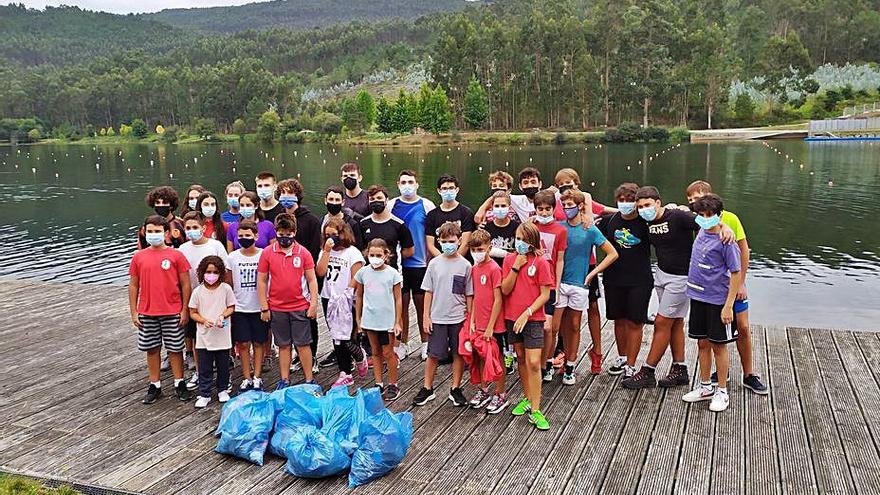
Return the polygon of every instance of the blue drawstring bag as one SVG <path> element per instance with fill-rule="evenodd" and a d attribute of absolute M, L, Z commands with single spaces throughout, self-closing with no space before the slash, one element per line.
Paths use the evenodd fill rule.
<path fill-rule="evenodd" d="M 320 478 L 336 475 L 348 469 L 352 460 L 339 445 L 313 426 L 305 426 L 292 431 L 285 445 L 285 455 L 288 459 L 285 468 L 286 472 L 298 477 L 309 478 Z"/>
<path fill-rule="evenodd" d="M 404 458 L 408 450 L 412 437 L 412 415 L 408 412 L 393 414 L 386 409 L 382 409 L 379 413 L 369 416 L 360 426 L 357 450 L 353 454 L 348 486 L 352 488 L 362 485 L 383 476 L 395 468 Z"/>
<path fill-rule="evenodd" d="M 307 426 L 318 428 L 322 426 L 323 403 L 324 399 L 320 394 L 322 390 L 319 385 L 311 384 L 301 384 L 271 393 L 271 399 L 278 413 L 276 417 L 274 427 L 269 446 L 269 451 L 273 454 L 280 457 L 286 457 L 285 447 L 292 433 L 298 429 Z"/>
<path fill-rule="evenodd" d="M 246 392 L 233 397 L 223 406 L 218 426 L 214 435 L 219 437 L 226 424 L 227 419 L 232 412 L 238 408 L 247 404 L 267 399 L 270 394 L 260 391 L 254 390 L 250 390 Z"/>
<path fill-rule="evenodd" d="M 262 400 L 242 405 L 232 410 L 228 414 L 222 428 L 219 429 L 221 435 L 215 450 L 216 452 L 236 456 L 262 466 L 265 452 L 269 442 L 269 436 L 275 422 L 275 411 L 273 403 L 269 400 Z"/>
<path fill-rule="evenodd" d="M 349 440 L 356 408 L 359 402 L 357 396 L 350 396 L 347 387 L 337 387 L 331 389 L 324 398 L 322 412 L 322 418 L 323 424 L 320 430 L 331 440 L 340 445 L 349 456 L 353 452 L 357 445 Z"/>

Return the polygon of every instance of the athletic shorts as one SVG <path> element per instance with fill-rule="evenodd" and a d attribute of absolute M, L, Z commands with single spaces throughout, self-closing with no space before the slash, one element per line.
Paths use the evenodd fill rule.
<path fill-rule="evenodd" d="M 163 316 L 151 316 L 139 314 L 138 319 L 142 326 L 138 331 L 138 349 L 144 352 L 159 348 L 164 345 L 167 352 L 183 352 L 185 347 L 184 342 L 184 329 L 180 327 L 180 315 L 178 314 Z"/>
<path fill-rule="evenodd" d="M 191 339 L 196 339 L 197 327 L 197 323 L 190 318 L 184 328 L 185 337 Z"/>
<path fill-rule="evenodd" d="M 270 325 L 274 339 L 275 344 L 280 347 L 292 345 L 298 347 L 310 345 L 312 341 L 311 327 L 310 320 L 306 315 L 308 311 L 271 311 L 271 318 Z"/>
<path fill-rule="evenodd" d="M 692 299 L 690 305 L 690 318 L 688 332 L 690 338 L 697 339 L 707 339 L 713 343 L 724 344 L 732 342 L 736 340 L 738 336 L 738 330 L 735 317 L 730 324 L 723 324 L 721 317 L 722 305 L 715 305 Z"/>
<path fill-rule="evenodd" d="M 231 327 L 233 341 L 237 343 L 247 342 L 262 343 L 268 341 L 269 331 L 269 323 L 261 320 L 261 313 L 254 313 L 234 312 L 231 317 Z"/>
<path fill-rule="evenodd" d="M 545 315 L 549 316 L 553 316 L 555 311 L 555 306 L 557 299 L 557 290 L 551 289 L 549 293 L 549 297 L 547 302 L 545 304 L 544 309 Z"/>
<path fill-rule="evenodd" d="M 647 313 L 651 295 L 654 285 L 623 286 L 611 285 L 605 284 L 606 318 L 610 320 L 627 319 L 636 323 L 644 324 L 647 320 Z"/>
<path fill-rule="evenodd" d="M 374 334 L 377 336 L 380 347 L 382 346 L 389 345 L 391 342 L 391 336 L 393 332 L 389 331 L 379 330 L 370 330 L 364 329 L 365 332 L 369 332 Z M 374 352 L 378 352 L 380 356 L 382 351 L 381 349 L 373 349 Z"/>
<path fill-rule="evenodd" d="M 426 293 L 422 288 L 422 284 L 427 268 L 424 267 L 420 268 L 408 268 L 404 267 L 402 270 L 402 276 L 403 280 L 402 285 L 402 293 L 404 294 L 411 293 L 415 295 L 420 295 Z"/>
<path fill-rule="evenodd" d="M 738 314 L 749 310 L 749 299 L 744 299 L 742 300 L 735 300 L 733 307 L 734 314 Z"/>
<path fill-rule="evenodd" d="M 589 293 L 589 299 L 590 303 L 598 301 L 601 297 L 601 294 L 598 276 L 595 276 L 590 282 L 588 287 Z M 589 269 L 590 273 L 594 268 L 595 270 L 595 265 L 590 265 Z"/>
<path fill-rule="evenodd" d="M 513 344 L 522 343 L 526 349 L 542 349 L 544 345 L 544 321 L 528 321 L 520 333 L 515 333 L 513 329 L 515 321 L 511 320 L 505 320 L 508 343 Z"/>
<path fill-rule="evenodd" d="M 435 358 L 440 361 L 445 361 L 451 358 L 451 354 L 454 355 L 458 353 L 459 341 L 459 333 L 462 327 L 462 322 L 454 324 L 450 324 L 432 323 L 432 330 L 428 338 L 428 347 L 427 352 L 428 356 Z"/>
<path fill-rule="evenodd" d="M 568 284 L 563 283 L 558 287 L 556 302 L 556 308 L 560 309 L 565 308 L 583 312 L 588 308 L 590 300 L 590 292 L 588 289 Z"/>
<path fill-rule="evenodd" d="M 674 275 L 664 272 L 658 268 L 654 278 L 654 289 L 658 296 L 659 304 L 657 311 L 657 315 L 672 319 L 685 318 L 688 314 L 690 300 L 686 294 L 688 275 Z"/>

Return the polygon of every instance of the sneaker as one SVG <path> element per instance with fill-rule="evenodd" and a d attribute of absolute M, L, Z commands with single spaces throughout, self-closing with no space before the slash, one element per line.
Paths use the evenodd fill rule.
<path fill-rule="evenodd" d="M 591 347 L 588 354 L 591 360 L 591 373 L 595 375 L 600 374 L 602 369 L 603 355 L 595 352 L 594 351 Z"/>
<path fill-rule="evenodd" d="M 354 384 L 354 380 L 351 375 L 344 372 L 340 372 L 338 379 L 333 383 L 332 387 L 345 386 L 349 386 Z"/>
<path fill-rule="evenodd" d="M 240 385 L 239 390 L 239 392 L 245 392 L 252 389 L 253 388 L 253 384 L 250 380 L 246 379 L 244 379 Z"/>
<path fill-rule="evenodd" d="M 576 381 L 574 374 L 574 366 L 566 365 L 564 369 L 562 380 L 563 385 L 575 385 Z"/>
<path fill-rule="evenodd" d="M 517 416 L 522 416 L 527 412 L 531 412 L 531 403 L 527 398 L 523 398 L 514 408 L 512 411 L 512 415 Z"/>
<path fill-rule="evenodd" d="M 180 401 L 187 401 L 191 399 L 191 394 L 186 383 L 181 380 L 175 388 L 175 392 L 177 396 Z"/>
<path fill-rule="evenodd" d="M 143 404 L 152 404 L 156 402 L 162 395 L 160 387 L 157 387 L 150 382 L 147 393 L 145 397 L 142 401 Z"/>
<path fill-rule="evenodd" d="M 327 367 L 335 365 L 337 362 L 336 354 L 333 350 L 329 355 L 319 362 L 320 367 Z"/>
<path fill-rule="evenodd" d="M 694 389 L 686 394 L 682 398 L 683 401 L 691 403 L 709 400 L 713 398 L 715 391 L 715 386 L 709 385 L 708 387 L 701 384 L 698 384 Z"/>
<path fill-rule="evenodd" d="M 641 369 L 630 377 L 622 380 L 621 385 L 623 388 L 632 389 L 636 389 L 651 388 L 655 387 L 657 383 L 655 377 L 655 369 L 644 366 L 642 365 Z"/>
<path fill-rule="evenodd" d="M 459 386 L 458 388 L 451 388 L 448 398 L 452 403 L 454 407 L 462 407 L 468 405 L 468 401 L 464 394 Z"/>
<path fill-rule="evenodd" d="M 276 386 L 276 391 L 281 390 L 288 387 L 289 385 L 288 381 L 282 379 L 281 381 L 280 379 Z"/>
<path fill-rule="evenodd" d="M 415 406 L 421 406 L 425 405 L 429 401 L 436 399 L 433 389 L 428 389 L 423 386 L 414 399 L 412 404 Z"/>
<path fill-rule="evenodd" d="M 563 352 L 559 352 L 553 359 L 553 368 L 558 369 L 559 369 L 564 365 L 565 361 L 565 355 Z"/>
<path fill-rule="evenodd" d="M 716 388 L 714 395 L 711 397 L 711 401 L 709 407 L 710 411 L 717 412 L 721 412 L 726 410 L 729 406 L 729 397 L 727 392 Z"/>
<path fill-rule="evenodd" d="M 608 369 L 608 373 L 611 375 L 619 375 L 623 373 L 626 366 L 626 358 L 620 356 L 615 359 L 614 363 Z"/>
<path fill-rule="evenodd" d="M 399 344 L 395 346 L 394 347 L 394 351 L 400 361 L 406 358 L 407 354 L 406 347 L 405 349 L 404 344 Z"/>
<path fill-rule="evenodd" d="M 226 389 L 226 393 L 231 395 L 233 390 L 232 380 L 229 380 L 228 385 Z"/>
<path fill-rule="evenodd" d="M 230 394 L 226 391 L 220 391 L 218 394 L 218 402 L 223 403 L 227 403 L 230 399 Z"/>
<path fill-rule="evenodd" d="M 194 390 L 198 388 L 198 375 L 197 373 L 193 373 L 190 378 L 186 383 L 186 388 L 189 390 Z"/>
<path fill-rule="evenodd" d="M 635 367 L 633 366 L 625 365 L 624 368 L 624 376 L 625 378 L 629 378 L 633 376 L 636 372 Z"/>
<path fill-rule="evenodd" d="M 427 351 L 428 353 L 428 344 L 426 343 L 422 343 L 421 346 L 421 359 L 422 361 L 426 361 L 428 356 Z"/>
<path fill-rule="evenodd" d="M 672 364 L 666 377 L 662 378 L 657 382 L 660 387 L 666 388 L 684 385 L 688 385 L 690 382 L 690 378 L 687 366 L 680 364 Z"/>
<path fill-rule="evenodd" d="M 755 393 L 761 395 L 765 395 L 769 393 L 768 387 L 761 381 L 759 375 L 752 374 L 743 378 L 743 386 L 751 390 Z"/>
<path fill-rule="evenodd" d="M 254 378 L 253 381 L 252 389 L 259 391 L 263 391 L 263 380 L 260 378 Z"/>
<path fill-rule="evenodd" d="M 497 414 L 501 412 L 509 404 L 508 393 L 502 393 L 493 395 L 489 404 L 486 408 L 486 412 L 489 414 Z"/>
<path fill-rule="evenodd" d="M 487 392 L 486 390 L 478 389 L 474 395 L 469 403 L 470 407 L 475 409 L 479 409 L 485 407 L 492 399 L 492 395 Z"/>
<path fill-rule="evenodd" d="M 162 359 L 160 367 L 160 370 L 164 372 L 165 371 L 169 371 L 170 367 L 170 361 L 168 355 L 166 354 Z"/>
<path fill-rule="evenodd" d="M 360 361 L 356 362 L 356 369 L 358 376 L 362 378 L 366 376 L 368 372 L 369 368 L 369 363 L 370 359 L 363 350 L 363 348 L 360 349 L 363 353 L 364 359 Z"/>
<path fill-rule="evenodd" d="M 540 411 L 533 411 L 529 416 L 529 422 L 534 425 L 536 429 L 544 431 L 549 430 L 550 426 L 548 422 L 544 416 Z"/>
<path fill-rule="evenodd" d="M 504 363 L 506 375 L 512 375 L 515 370 L 514 363 L 515 365 L 515 356 L 509 354 L 505 354 L 504 359 Z"/>
<path fill-rule="evenodd" d="M 302 369 L 302 365 L 299 356 L 295 356 L 292 360 L 290 367 L 290 372 L 293 373 L 298 371 Z"/>
<path fill-rule="evenodd" d="M 187 370 L 194 371 L 195 369 L 195 360 L 193 354 L 190 352 L 186 352 L 184 358 L 184 369 Z"/>
<path fill-rule="evenodd" d="M 316 374 L 320 371 L 320 366 L 318 362 L 317 361 L 313 361 L 312 370 L 313 375 Z"/>
<path fill-rule="evenodd" d="M 552 382 L 554 373 L 554 370 L 552 366 L 548 369 L 545 365 L 545 367 L 542 371 L 542 380 L 545 382 Z"/>
<path fill-rule="evenodd" d="M 211 401 L 211 398 L 207 397 L 203 397 L 199 396 L 196 400 L 194 406 L 194 407 L 198 409 L 202 409 L 206 407 Z"/>
<path fill-rule="evenodd" d="M 397 384 L 389 384 L 384 390 L 382 395 L 387 402 L 392 402 L 398 399 L 400 395 L 400 390 Z"/>

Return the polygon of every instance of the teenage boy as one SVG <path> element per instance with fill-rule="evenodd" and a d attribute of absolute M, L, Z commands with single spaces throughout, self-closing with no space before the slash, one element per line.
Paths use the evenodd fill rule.
<path fill-rule="evenodd" d="M 310 346 L 312 339 L 309 320 L 317 318 L 318 290 L 314 261 L 309 251 L 295 240 L 297 225 L 295 217 L 287 212 L 277 216 L 275 221 L 276 241 L 262 251 L 258 264 L 257 287 L 262 321 L 270 323 L 275 343 L 279 348 L 279 370 L 281 377 L 276 389 L 282 389 L 290 385 L 290 369 L 292 358 L 292 346 L 294 346 L 301 361 L 306 382 L 314 384 L 312 369 L 313 357 Z M 307 290 L 302 283 L 306 280 Z"/>
<path fill-rule="evenodd" d="M 400 261 L 397 253 L 399 248 L 402 257 L 406 258 L 413 255 L 414 249 L 414 243 L 412 235 L 409 229 L 402 220 L 393 215 L 388 207 L 388 193 L 386 187 L 379 185 L 373 185 L 368 188 L 369 205 L 371 213 L 360 222 L 360 228 L 364 243 L 368 245 L 371 240 L 379 238 L 384 240 L 390 252 L 387 264 L 396 269 L 400 270 Z"/>
<path fill-rule="evenodd" d="M 258 234 L 257 223 L 247 219 L 240 222 L 237 233 L 239 244 L 241 248 L 229 254 L 229 271 L 232 275 L 233 289 L 236 300 L 235 311 L 232 315 L 232 338 L 238 349 L 242 364 L 243 380 L 240 386 L 242 392 L 252 389 L 262 390 L 263 382 L 261 378 L 263 353 L 263 344 L 268 341 L 269 325 L 260 318 L 260 303 L 257 291 L 257 282 L 258 264 L 262 250 L 255 245 Z M 251 362 L 251 348 L 253 352 L 253 359 Z M 253 375 L 251 371 L 251 363 L 253 363 Z"/>
<path fill-rule="evenodd" d="M 174 214 L 179 205 L 179 196 L 175 189 L 169 186 L 160 186 L 153 189 L 146 195 L 145 200 L 148 207 L 156 212 L 155 213 L 165 219 L 169 227 L 166 231 L 165 244 L 171 247 L 177 248 L 186 241 L 182 220 Z M 138 249 L 143 249 L 151 246 L 145 239 L 145 227 L 140 227 L 138 235 Z"/>
<path fill-rule="evenodd" d="M 533 202 L 534 197 L 543 187 L 539 171 L 532 167 L 528 167 L 519 172 L 519 185 L 522 195 L 511 195 L 511 207 L 518 217 L 521 222 L 523 222 L 535 214 L 535 208 Z M 486 200 L 475 215 L 475 219 L 477 223 L 483 223 L 487 211 L 491 206 L 491 200 Z"/>
<path fill-rule="evenodd" d="M 348 224 L 352 231 L 354 238 L 354 246 L 361 250 L 365 248 L 360 227 L 360 222 L 363 218 L 363 216 L 344 205 L 344 193 L 340 187 L 336 186 L 329 186 L 325 193 L 325 205 L 328 213 L 322 217 L 320 229 L 322 231 L 327 222 L 332 218 L 337 218 Z"/>
<path fill-rule="evenodd" d="M 453 175 L 442 175 L 437 182 L 437 189 L 442 201 L 440 205 L 428 213 L 426 223 L 427 248 L 433 258 L 441 255 L 439 236 L 439 229 L 445 222 L 453 222 L 462 230 L 459 254 L 466 256 L 468 252 L 467 247 L 471 234 L 476 228 L 473 218 L 473 212 L 466 206 L 457 201 L 457 196 L 460 191 L 459 180 Z"/>
<path fill-rule="evenodd" d="M 409 305 L 411 299 L 415 307 L 416 316 L 424 313 L 424 292 L 421 288 L 427 265 L 428 255 L 426 232 L 427 214 L 435 208 L 434 202 L 418 195 L 419 184 L 415 170 L 404 170 L 399 173 L 398 186 L 401 195 L 389 201 L 388 208 L 394 216 L 402 220 L 411 233 L 414 248 L 412 255 L 403 259 L 401 263 L 403 280 L 402 294 L 403 298 L 403 325 L 399 344 L 394 348 L 400 360 L 404 359 L 409 351 Z M 422 342 L 428 341 L 421 319 L 417 317 L 417 322 Z M 423 346 L 422 358 L 427 360 L 427 349 Z"/>
<path fill-rule="evenodd" d="M 259 208 L 263 211 L 264 219 L 274 223 L 276 216 L 284 211 L 284 209 L 276 198 L 275 192 L 276 188 L 276 179 L 273 173 L 267 171 L 263 171 L 256 176 L 255 181 L 256 192 L 260 200 Z"/>
<path fill-rule="evenodd" d="M 721 222 L 732 230 L 740 252 L 743 282 L 737 294 L 737 299 L 734 304 L 734 312 L 736 316 L 738 329 L 737 348 L 740 357 L 743 375 L 743 386 L 759 394 L 769 394 L 769 389 L 754 372 L 753 363 L 753 354 L 748 312 L 749 306 L 749 301 L 745 282 L 750 260 L 750 249 L 744 228 L 738 216 L 730 211 L 724 210 L 721 214 Z M 711 186 L 708 182 L 699 180 L 690 184 L 686 191 L 688 201 L 691 205 L 698 199 L 713 192 Z"/>
<path fill-rule="evenodd" d="M 146 218 L 143 226 L 145 241 L 149 247 L 137 251 L 132 258 L 129 269 L 130 281 L 128 290 L 131 320 L 138 331 L 138 349 L 146 353 L 149 382 L 147 393 L 143 400 L 143 404 L 153 404 L 161 395 L 160 368 L 160 349 L 164 345 L 168 354 L 174 379 L 174 387 L 178 398 L 184 402 L 191 398 L 184 382 L 183 354 L 184 348 L 184 326 L 188 321 L 188 313 L 183 301 L 188 301 L 191 291 L 188 262 L 182 253 L 166 245 L 166 238 L 169 228 L 168 220 L 164 216 L 154 215 Z"/>
<path fill-rule="evenodd" d="M 559 327 L 559 320 L 554 317 L 556 298 L 556 293 L 564 268 L 564 261 L 567 244 L 568 231 L 564 226 L 557 222 L 554 216 L 554 211 L 556 204 L 556 196 L 552 191 L 546 190 L 537 193 L 534 197 L 534 203 L 536 214 L 532 218 L 540 234 L 540 254 L 549 262 L 553 281 L 549 299 L 546 304 L 544 310 L 546 317 L 544 324 L 544 356 L 545 364 L 542 377 L 544 382 L 550 382 L 553 378 L 553 359 L 556 346 Z"/>
<path fill-rule="evenodd" d="M 230 223 L 242 221 L 242 217 L 239 211 L 239 199 L 246 191 L 244 184 L 240 181 L 236 180 L 228 184 L 225 189 L 225 195 L 228 209 L 221 214 L 221 218 L 224 223 Z"/>
<path fill-rule="evenodd" d="M 510 195 L 504 191 L 496 191 L 491 198 L 491 202 L 492 220 L 487 223 L 484 228 L 491 235 L 491 244 L 490 257 L 497 262 L 498 266 L 502 266 L 504 260 L 507 255 L 514 252 L 516 233 L 517 228 L 521 222 L 511 218 L 510 211 Z"/>
<path fill-rule="evenodd" d="M 713 194 L 708 194 L 694 202 L 694 210 L 697 214 L 697 222 L 701 228 L 694 242 L 688 275 L 687 294 L 691 300 L 689 336 L 698 340 L 700 377 L 700 382 L 693 390 L 682 397 L 685 402 L 694 402 L 711 400 L 709 410 L 720 413 L 728 408 L 727 382 L 729 366 L 729 356 L 727 344 L 737 340 L 737 323 L 732 309 L 743 278 L 739 249 L 732 244 L 723 244 L 720 234 L 722 227 L 720 216 L 723 211 L 723 204 L 720 198 Z M 717 386 L 712 386 L 711 375 L 713 360 L 717 370 Z"/>
<path fill-rule="evenodd" d="M 492 199 L 494 194 L 498 192 L 504 192 L 509 194 L 512 189 L 513 177 L 508 173 L 504 171 L 495 171 L 489 175 L 488 179 L 490 194 L 485 203 L 489 203 L 487 207 L 484 211 L 484 215 L 479 214 L 475 215 L 475 223 L 491 222 L 494 218 L 492 206 Z M 512 219 L 519 220 L 515 212 L 509 209 L 508 214 Z"/>
<path fill-rule="evenodd" d="M 425 331 L 429 334 L 428 353 L 425 368 L 424 385 L 413 400 L 413 405 L 420 406 L 435 398 L 433 387 L 437 367 L 440 362 L 449 360 L 451 355 L 453 375 L 449 399 L 455 407 L 467 406 L 468 402 L 461 389 L 464 361 L 458 353 L 460 330 L 467 314 L 471 312 L 473 299 L 473 286 L 471 278 L 472 265 L 460 254 L 461 230 L 454 222 L 446 222 L 440 228 L 438 235 L 440 239 L 442 255 L 432 259 L 428 265 L 421 287 L 425 292 L 425 304 L 423 317 Z"/>
<path fill-rule="evenodd" d="M 606 269 L 603 280 L 606 300 L 606 319 L 614 321 L 615 342 L 618 352 L 618 357 L 608 371 L 612 375 L 624 374 L 628 377 L 635 373 L 634 365 L 641 344 L 643 327 L 647 319 L 647 311 L 654 283 L 651 268 L 650 246 L 647 223 L 640 218 L 636 208 L 636 196 L 638 185 L 631 183 L 624 183 L 617 188 L 614 195 L 617 202 L 618 213 L 603 216 L 597 225 L 605 237 L 614 243 L 619 255 L 619 260 Z"/>
<path fill-rule="evenodd" d="M 358 163 L 350 162 L 341 165 L 341 179 L 345 189 L 344 206 L 352 210 L 362 217 L 364 217 L 370 214 L 368 193 L 361 188 L 360 184 L 363 179 Z"/>

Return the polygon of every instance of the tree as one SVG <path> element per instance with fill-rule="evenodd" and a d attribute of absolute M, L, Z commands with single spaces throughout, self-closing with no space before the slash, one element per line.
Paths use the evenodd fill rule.
<path fill-rule="evenodd" d="M 432 90 L 426 83 L 421 88 L 418 109 L 419 107 L 420 124 L 425 130 L 437 134 L 448 131 L 451 127 L 452 123 L 452 115 L 447 96 L 443 88 L 438 85 Z"/>
<path fill-rule="evenodd" d="M 116 132 L 115 132 L 113 127 L 111 126 L 112 127 L 108 127 L 106 131 L 106 136 L 110 136 L 111 137 L 116 135 Z"/>
<path fill-rule="evenodd" d="M 42 138 L 41 133 L 38 128 L 33 128 L 28 131 L 27 134 L 28 141 L 33 142 L 39 141 Z"/>
<path fill-rule="evenodd" d="M 217 130 L 216 122 L 212 119 L 208 118 L 201 118 L 196 120 L 193 129 L 196 135 L 203 139 L 207 139 L 216 134 Z"/>
<path fill-rule="evenodd" d="M 393 110 L 391 106 L 384 97 L 380 97 L 379 101 L 376 107 L 376 114 L 377 112 L 376 122 L 378 131 L 384 133 L 389 133 L 394 132 L 393 123 Z"/>
<path fill-rule="evenodd" d="M 362 90 L 357 93 L 355 100 L 355 107 L 357 111 L 362 117 L 367 129 L 372 126 L 376 119 L 376 107 L 372 96 L 366 90 Z"/>
<path fill-rule="evenodd" d="M 258 121 L 257 129 L 257 133 L 260 139 L 267 142 L 274 140 L 276 138 L 280 125 L 281 120 L 278 114 L 275 110 L 268 110 L 261 115 Z"/>
<path fill-rule="evenodd" d="M 474 76 L 470 81 L 464 98 L 463 109 L 463 117 L 465 122 L 473 129 L 482 129 L 488 118 L 488 102 L 486 90 Z"/>
<path fill-rule="evenodd" d="M 148 135 L 149 131 L 147 126 L 143 119 L 133 119 L 131 125 L 131 134 L 140 139 L 144 138 Z"/>
<path fill-rule="evenodd" d="M 247 127 L 245 122 L 242 118 L 238 118 L 233 122 L 232 129 L 233 133 L 240 136 L 244 135 L 247 131 Z"/>
<path fill-rule="evenodd" d="M 755 111 L 755 105 L 753 100 L 748 93 L 743 92 L 737 95 L 734 104 L 734 113 L 737 119 L 744 122 L 749 122 L 753 119 Z"/>
<path fill-rule="evenodd" d="M 313 122 L 318 131 L 324 134 L 333 135 L 339 134 L 342 128 L 343 122 L 342 118 L 332 113 L 326 112 L 320 112 L 314 117 Z"/>
<path fill-rule="evenodd" d="M 119 131 L 119 135 L 122 137 L 126 137 L 130 135 L 132 130 L 131 125 L 121 124 L 120 127 Z"/>

